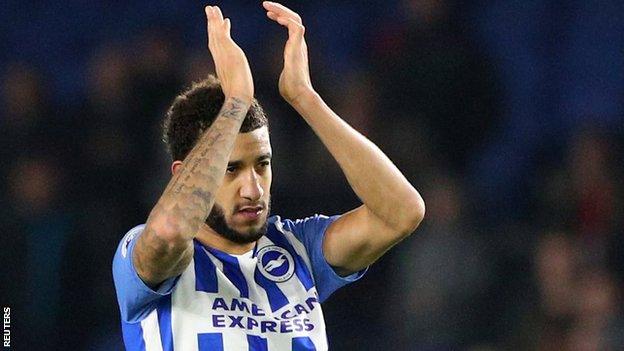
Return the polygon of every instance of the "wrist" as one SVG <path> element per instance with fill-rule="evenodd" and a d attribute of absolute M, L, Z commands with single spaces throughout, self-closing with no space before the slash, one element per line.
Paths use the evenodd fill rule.
<path fill-rule="evenodd" d="M 301 110 L 305 110 L 307 107 L 321 102 L 322 100 L 319 94 L 315 90 L 311 88 L 306 90 L 295 97 L 293 100 L 289 101 L 289 104 L 294 108 L 299 111 Z"/>
<path fill-rule="evenodd" d="M 227 103 L 234 103 L 238 106 L 247 107 L 248 109 L 251 105 L 253 100 L 253 96 L 251 96 L 244 94 L 237 93 L 233 93 L 231 94 L 226 94 L 224 97 L 224 104 Z"/>
<path fill-rule="evenodd" d="M 219 115 L 229 119 L 235 120 L 241 123 L 244 119 L 251 105 L 252 98 L 247 98 L 243 96 L 234 94 L 232 95 L 226 95 L 222 106 Z"/>

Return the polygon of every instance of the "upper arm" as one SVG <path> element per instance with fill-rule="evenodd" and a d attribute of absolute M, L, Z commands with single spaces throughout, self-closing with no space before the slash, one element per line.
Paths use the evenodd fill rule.
<path fill-rule="evenodd" d="M 143 281 L 137 272 L 132 257 L 139 239 L 144 233 L 144 226 L 138 226 L 129 231 L 120 242 L 116 251 L 113 261 L 113 277 L 122 320 L 126 322 L 134 322 L 142 320 L 153 308 L 160 297 L 170 294 L 177 280 L 177 277 L 172 277 L 163 281 L 157 288 L 152 288 Z"/>
<path fill-rule="evenodd" d="M 360 279 L 365 274 L 366 268 L 349 275 L 338 275 L 335 268 L 328 263 L 323 252 L 323 244 L 327 229 L 331 224 L 340 218 L 339 214 L 330 217 L 317 214 L 313 216 L 293 221 L 287 220 L 282 220 L 281 223 L 286 231 L 291 232 L 301 244 L 305 247 L 314 279 L 320 302 L 325 301 L 333 292 L 341 287 Z"/>
<path fill-rule="evenodd" d="M 358 271 L 372 264 L 389 249 L 411 232 L 403 232 L 388 225 L 368 209 L 365 204 L 344 214 L 328 227 L 323 245 L 323 251 L 328 263 L 335 267 L 338 273 L 343 275 Z"/>

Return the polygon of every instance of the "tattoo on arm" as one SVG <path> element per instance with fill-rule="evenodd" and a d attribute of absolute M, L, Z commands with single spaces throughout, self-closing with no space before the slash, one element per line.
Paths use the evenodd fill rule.
<path fill-rule="evenodd" d="M 138 271 L 148 276 L 143 278 L 148 283 L 158 283 L 171 276 L 179 274 L 188 264 L 192 256 L 192 240 L 212 208 L 216 192 L 223 178 L 236 137 L 250 105 L 237 98 L 230 98 L 225 101 L 219 114 L 211 126 L 200 138 L 183 163 L 181 168 L 169 183 L 160 199 L 152 211 L 145 232 L 140 237 L 135 250 L 135 263 Z M 175 223 L 166 223 L 179 230 L 182 246 L 174 252 L 167 249 L 170 245 L 151 228 L 148 229 L 151 217 L 173 218 Z"/>
<path fill-rule="evenodd" d="M 238 119 L 245 105 L 242 100 L 239 99 L 235 97 L 234 97 L 230 99 L 231 101 L 227 101 L 224 103 L 224 107 L 225 107 L 222 113 L 223 116 L 229 118 L 234 119 Z M 230 106 L 225 106 L 230 102 Z M 243 118 L 246 113 L 246 110 L 244 114 L 243 112 Z"/>

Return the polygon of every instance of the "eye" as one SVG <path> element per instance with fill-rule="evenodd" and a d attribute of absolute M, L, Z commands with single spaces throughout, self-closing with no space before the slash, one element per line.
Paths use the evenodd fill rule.
<path fill-rule="evenodd" d="M 271 161 L 266 160 L 264 161 L 259 161 L 256 167 L 256 171 L 261 174 L 264 174 L 267 169 L 268 166 L 269 168 L 270 162 Z"/>
<path fill-rule="evenodd" d="M 226 170 L 226 171 L 228 174 L 232 174 L 237 173 L 235 172 L 239 169 L 238 168 L 237 166 L 228 166 Z"/>

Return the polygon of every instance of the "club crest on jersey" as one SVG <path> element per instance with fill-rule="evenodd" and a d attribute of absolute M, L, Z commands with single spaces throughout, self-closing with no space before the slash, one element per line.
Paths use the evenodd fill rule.
<path fill-rule="evenodd" d="M 294 272 L 294 261 L 291 254 L 285 249 L 278 246 L 272 245 L 264 247 L 259 250 L 257 255 L 258 259 L 257 263 L 260 273 L 268 279 L 277 282 L 284 282 L 291 278 Z"/>

